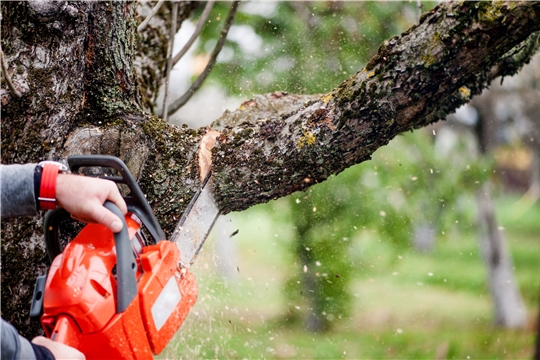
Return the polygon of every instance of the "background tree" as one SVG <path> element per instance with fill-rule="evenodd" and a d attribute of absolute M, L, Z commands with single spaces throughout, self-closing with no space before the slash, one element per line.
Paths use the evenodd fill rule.
<path fill-rule="evenodd" d="M 420 24 L 383 43 L 366 67 L 323 96 L 289 95 L 279 92 L 249 100 L 235 112 L 225 114 L 212 127 L 220 132 L 216 144 L 211 150 L 217 200 L 224 212 L 236 211 L 304 189 L 370 157 L 373 152 L 398 134 L 437 121 L 480 92 L 495 78 L 515 73 L 530 57 L 537 37 L 529 37 L 540 28 L 539 3 L 504 3 L 464 2 L 440 5 L 421 17 Z M 137 178 L 167 232 L 172 228 L 200 183 L 198 153 L 210 150 L 200 146 L 201 138 L 210 133 L 207 128 L 197 130 L 175 127 L 145 112 L 164 77 L 170 19 L 182 22 L 197 4 L 189 2 L 179 4 L 179 13 L 168 16 L 173 5 L 165 4 L 141 34 L 137 35 L 136 4 L 123 2 L 2 2 L 2 60 L 5 64 L 2 81 L 2 163 L 12 163 L 65 158 L 71 154 L 99 153 L 116 155 L 123 159 Z M 2 221 L 2 295 L 3 315 L 27 335 L 37 332 L 37 326 L 31 327 L 26 315 L 35 275 L 44 271 L 46 265 L 41 236 L 41 219 Z"/>
<path fill-rule="evenodd" d="M 434 236 L 444 241 L 474 230 L 463 225 L 475 222 L 460 203 L 470 200 L 472 196 L 488 178 L 493 164 L 487 159 L 473 160 L 467 142 L 473 137 L 464 134 L 451 151 L 441 149 L 434 145 L 435 136 L 423 130 L 394 139 L 391 145 L 378 151 L 368 166 L 359 166 L 348 169 L 341 174 L 311 188 L 305 192 L 290 197 L 290 212 L 298 243 L 295 249 L 298 273 L 290 277 L 288 293 L 291 313 L 298 312 L 294 307 L 302 302 L 308 329 L 318 331 L 327 330 L 334 320 L 344 318 L 350 310 L 351 291 L 349 285 L 355 272 L 365 272 L 369 260 L 352 255 L 350 247 L 359 232 L 369 233 L 371 237 L 392 243 L 397 261 L 399 252 L 410 246 L 414 246 L 415 225 L 425 220 L 433 228 Z"/>
<path fill-rule="evenodd" d="M 539 199 L 538 143 L 540 139 L 537 126 L 539 97 L 536 89 L 539 76 L 540 57 L 535 56 L 525 72 L 518 75 L 507 81 L 503 88 L 502 84 L 497 84 L 470 103 L 477 110 L 478 118 L 476 127 L 477 143 L 482 157 L 496 152 L 507 151 L 502 146 L 512 149 L 517 148 L 529 155 L 530 165 L 524 167 L 529 169 L 529 181 L 524 184 L 513 184 L 517 188 L 523 187 L 526 191 L 521 201 L 528 208 Z M 526 322 L 523 300 L 520 295 L 512 269 L 513 265 L 507 250 L 508 245 L 503 232 L 499 230 L 499 225 L 493 209 L 493 183 L 486 183 L 477 193 L 479 227 L 481 231 L 480 243 L 488 269 L 490 289 L 494 299 L 495 319 L 498 324 L 510 327 L 524 327 Z M 516 166 L 523 168 L 523 164 L 509 164 L 506 160 L 504 172 L 517 172 Z"/>

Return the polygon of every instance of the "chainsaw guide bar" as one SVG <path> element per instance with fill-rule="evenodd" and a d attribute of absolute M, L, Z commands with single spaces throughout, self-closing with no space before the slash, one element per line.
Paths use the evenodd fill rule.
<path fill-rule="evenodd" d="M 202 186 L 195 195 L 182 216 L 173 233 L 170 240 L 176 244 L 180 250 L 181 266 L 187 269 L 191 266 L 220 214 L 220 210 L 217 206 L 213 194 L 213 190 L 211 172 L 209 172 L 203 182 Z"/>

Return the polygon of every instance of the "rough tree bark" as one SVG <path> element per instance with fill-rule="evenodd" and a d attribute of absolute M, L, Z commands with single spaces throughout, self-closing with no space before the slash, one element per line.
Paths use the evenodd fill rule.
<path fill-rule="evenodd" d="M 226 114 L 213 126 L 222 132 L 212 152 L 215 189 L 219 204 L 224 212 L 236 211 L 304 189 L 350 166 L 367 160 L 377 148 L 386 144 L 399 133 L 437 121 L 480 92 L 496 77 L 513 74 L 526 62 L 529 36 L 540 29 L 540 2 L 464 2 L 443 3 L 422 16 L 418 25 L 382 44 L 378 53 L 363 70 L 345 81 L 331 93 L 320 96 L 296 96 L 278 92 L 245 102 L 237 111 Z M 124 160 L 137 178 L 167 232 L 171 230 L 200 182 L 198 161 L 199 143 L 208 130 L 175 127 L 144 112 L 154 88 L 144 87 L 144 105 L 134 65 L 138 61 L 135 4 L 123 2 L 36 2 L 1 2 L 2 25 L 2 48 L 9 67 L 2 80 L 2 163 L 34 162 L 44 159 L 64 159 L 71 154 L 99 153 L 116 155 Z M 30 325 L 27 313 L 35 276 L 46 267 L 40 219 L 2 221 L 2 315 L 28 336 L 37 332 L 38 325 Z M 163 69 L 154 70 L 147 60 L 146 84 L 153 84 Z M 22 98 L 13 97 L 6 85 L 5 76 L 10 77 Z M 156 64 L 163 64 L 163 51 L 155 51 L 151 57 Z"/>

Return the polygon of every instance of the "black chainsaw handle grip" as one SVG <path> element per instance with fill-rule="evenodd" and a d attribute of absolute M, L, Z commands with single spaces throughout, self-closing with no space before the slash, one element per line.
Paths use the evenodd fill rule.
<path fill-rule="evenodd" d="M 105 167 L 112 168 L 118 171 L 121 177 L 111 176 L 102 176 L 101 178 L 124 184 L 128 186 L 131 192 L 129 196 L 124 197 L 129 210 L 137 215 L 145 226 L 153 239 L 154 244 L 161 240 L 166 239 L 165 234 L 161 228 L 151 208 L 138 184 L 123 161 L 114 156 L 104 155 L 74 155 L 68 157 L 68 163 L 72 172 L 78 174 L 81 167 Z"/>
<path fill-rule="evenodd" d="M 116 268 L 117 290 L 117 301 L 116 312 L 121 313 L 126 310 L 126 309 L 136 296 L 138 291 L 135 273 L 137 269 L 137 265 L 134 256 L 129 237 L 128 228 L 124 216 L 119 208 L 113 203 L 107 200 L 103 206 L 112 212 L 121 219 L 123 226 L 121 231 L 117 233 L 114 233 L 117 261 Z"/>
<path fill-rule="evenodd" d="M 46 212 L 44 220 L 44 237 L 46 248 L 50 261 L 52 262 L 56 256 L 60 254 L 63 250 L 59 237 L 59 223 L 61 219 L 70 215 L 65 209 L 61 208 L 57 208 L 57 209 Z"/>

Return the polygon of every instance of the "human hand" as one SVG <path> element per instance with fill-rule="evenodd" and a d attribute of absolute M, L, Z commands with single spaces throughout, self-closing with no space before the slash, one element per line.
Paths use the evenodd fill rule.
<path fill-rule="evenodd" d="M 63 174 L 59 174 L 57 178 L 56 189 L 56 195 L 57 205 L 69 212 L 74 219 L 87 223 L 99 223 L 104 225 L 115 233 L 120 232 L 123 226 L 121 220 L 102 205 L 108 200 L 116 204 L 123 214 L 127 214 L 127 206 L 118 189 L 115 183 L 111 181 L 97 178 Z"/>
<path fill-rule="evenodd" d="M 76 349 L 61 343 L 55 342 L 42 336 L 38 336 L 33 339 L 31 343 L 45 347 L 51 351 L 56 360 L 70 359 L 71 360 L 75 359 L 82 360 L 86 359 L 84 354 Z"/>

